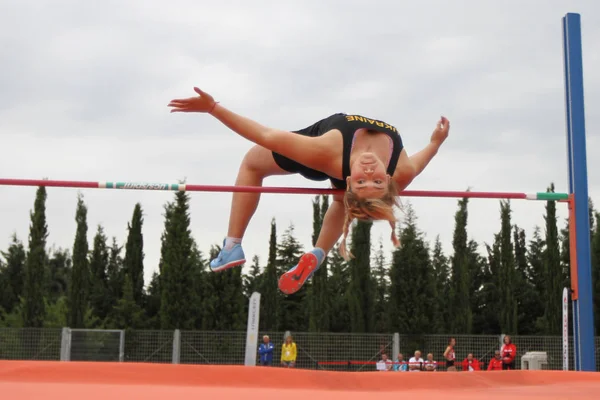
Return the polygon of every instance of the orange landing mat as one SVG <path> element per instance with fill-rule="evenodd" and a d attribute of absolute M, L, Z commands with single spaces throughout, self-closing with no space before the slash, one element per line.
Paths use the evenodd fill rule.
<path fill-rule="evenodd" d="M 600 373 L 549 371 L 532 371 L 404 373 L 384 372 L 336 372 L 257 367 L 120 363 L 0 361 L 0 398 L 14 400 L 29 399 L 62 400 L 75 399 L 79 400 L 156 399 L 166 400 L 168 395 L 178 399 L 205 399 L 228 400 L 238 399 L 279 400 L 296 400 L 372 399 L 372 395 L 419 396 L 447 400 L 483 399 L 487 400 L 552 399 L 600 399 Z"/>

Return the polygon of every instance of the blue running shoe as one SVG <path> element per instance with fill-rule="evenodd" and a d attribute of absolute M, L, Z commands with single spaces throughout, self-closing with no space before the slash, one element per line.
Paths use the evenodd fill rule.
<path fill-rule="evenodd" d="M 229 250 L 225 250 L 225 241 L 223 242 L 223 248 L 215 259 L 211 260 L 210 267 L 213 272 L 217 272 L 226 270 L 243 264 L 246 262 L 244 253 L 241 244 L 236 244 Z"/>
<path fill-rule="evenodd" d="M 322 263 L 325 257 L 325 253 L 320 249 L 313 249 L 312 251 L 303 255 L 296 266 L 291 269 L 280 277 L 278 284 L 279 289 L 284 293 L 288 295 L 295 293 L 303 286 L 305 282 L 309 280 L 318 269 Z"/>

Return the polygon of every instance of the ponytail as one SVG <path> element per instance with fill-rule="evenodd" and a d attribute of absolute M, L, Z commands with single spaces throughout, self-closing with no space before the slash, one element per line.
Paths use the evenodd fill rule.
<path fill-rule="evenodd" d="M 400 247 L 400 241 L 396 232 L 396 218 L 394 214 L 394 206 L 399 206 L 397 199 L 397 189 L 393 180 L 390 180 L 390 184 L 388 189 L 388 193 L 381 199 L 368 199 L 360 198 L 352 192 L 349 185 L 344 196 L 345 215 L 345 219 L 343 227 L 343 236 L 342 241 L 339 247 L 339 252 L 345 261 L 349 261 L 353 256 L 347 247 L 347 238 L 349 234 L 349 229 L 351 224 L 354 219 L 365 220 L 387 220 L 391 228 L 391 240 L 395 248 Z"/>
<path fill-rule="evenodd" d="M 342 241 L 339 247 L 339 252 L 342 257 L 345 261 L 348 261 L 355 256 L 348 250 L 347 245 L 347 239 L 349 232 L 349 228 L 354 218 L 352 216 L 348 211 L 346 211 L 344 224 L 343 229 L 343 236 Z"/>

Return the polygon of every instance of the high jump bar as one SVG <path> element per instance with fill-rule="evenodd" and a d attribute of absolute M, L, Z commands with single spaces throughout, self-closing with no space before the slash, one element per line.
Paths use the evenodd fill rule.
<path fill-rule="evenodd" d="M 142 182 L 101 182 L 56 180 L 8 179 L 0 178 L 0 186 L 33 186 L 73 188 L 106 189 L 137 190 L 164 191 L 211 192 L 229 192 L 262 193 L 327 195 L 344 194 L 344 189 L 314 188 L 283 187 L 245 186 L 230 186 L 158 183 Z M 538 192 L 534 193 L 502 192 L 447 191 L 432 191 L 406 190 L 398 194 L 403 197 L 460 198 L 512 199 L 551 201 L 566 201 L 570 196 L 566 193 L 558 193 Z"/>

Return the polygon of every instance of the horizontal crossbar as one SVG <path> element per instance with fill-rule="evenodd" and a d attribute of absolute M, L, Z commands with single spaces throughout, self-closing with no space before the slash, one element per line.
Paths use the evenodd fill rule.
<path fill-rule="evenodd" d="M 166 191 L 211 192 L 230 192 L 263 193 L 324 195 L 341 194 L 345 191 L 340 189 L 283 187 L 199 185 L 140 182 L 102 182 L 57 180 L 7 179 L 0 178 L 0 186 L 34 186 L 74 188 L 107 189 Z M 436 191 L 406 190 L 399 194 L 404 197 L 475 198 L 500 199 L 517 199 L 554 201 L 567 200 L 569 195 L 565 193 L 551 193 L 541 192 L 530 194 L 514 192 L 485 192 L 463 191 Z"/>

